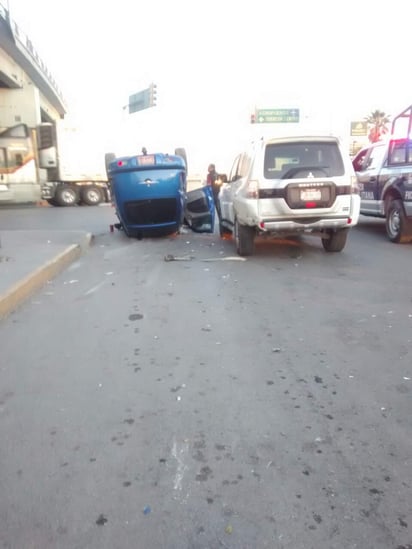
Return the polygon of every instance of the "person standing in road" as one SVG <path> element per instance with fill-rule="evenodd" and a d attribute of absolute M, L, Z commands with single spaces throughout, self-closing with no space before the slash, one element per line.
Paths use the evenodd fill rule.
<path fill-rule="evenodd" d="M 218 196 L 220 188 L 221 180 L 219 175 L 216 170 L 215 164 L 211 163 L 208 167 L 207 179 L 206 180 L 208 186 L 211 186 L 215 205 L 219 220 L 220 220 L 221 214 L 220 209 L 220 205 L 218 200 Z"/>

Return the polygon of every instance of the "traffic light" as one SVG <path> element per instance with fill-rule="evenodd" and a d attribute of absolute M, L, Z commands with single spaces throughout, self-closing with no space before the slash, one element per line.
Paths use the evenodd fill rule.
<path fill-rule="evenodd" d="M 157 85 L 153 83 L 151 83 L 149 89 L 149 106 L 152 107 L 156 105 L 156 104 L 157 96 L 156 98 L 157 92 Z"/>

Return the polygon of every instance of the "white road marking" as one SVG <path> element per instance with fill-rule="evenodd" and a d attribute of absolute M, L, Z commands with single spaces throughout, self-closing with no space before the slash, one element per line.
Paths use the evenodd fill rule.
<path fill-rule="evenodd" d="M 182 482 L 185 472 L 188 468 L 184 461 L 184 459 L 188 453 L 189 447 L 188 442 L 183 442 L 179 449 L 178 444 L 174 439 L 172 450 L 172 456 L 176 459 L 177 463 L 177 468 L 176 473 L 174 479 L 174 490 L 182 491 Z"/>
<path fill-rule="evenodd" d="M 101 282 L 88 290 L 88 291 L 85 292 L 84 295 L 89 295 L 95 292 L 101 288 L 105 283 L 107 281 L 103 281 Z"/>

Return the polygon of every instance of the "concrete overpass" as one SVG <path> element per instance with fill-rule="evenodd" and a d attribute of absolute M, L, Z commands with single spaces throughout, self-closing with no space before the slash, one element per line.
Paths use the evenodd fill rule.
<path fill-rule="evenodd" d="M 0 129 L 10 127 L 23 122 L 33 129 L 41 122 L 50 122 L 59 118 L 63 118 L 67 110 L 63 96 L 44 62 L 37 53 L 30 39 L 10 17 L 9 11 L 0 2 Z"/>

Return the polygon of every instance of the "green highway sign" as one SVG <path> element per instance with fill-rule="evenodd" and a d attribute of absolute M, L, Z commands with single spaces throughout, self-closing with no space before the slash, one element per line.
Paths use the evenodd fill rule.
<path fill-rule="evenodd" d="M 298 123 L 300 117 L 299 113 L 299 109 L 293 108 L 292 109 L 286 108 L 281 108 L 277 109 L 256 109 L 256 123 Z"/>
<path fill-rule="evenodd" d="M 148 88 L 129 96 L 129 105 L 128 103 L 129 110 L 129 114 L 143 110 L 150 107 L 150 89 Z"/>

